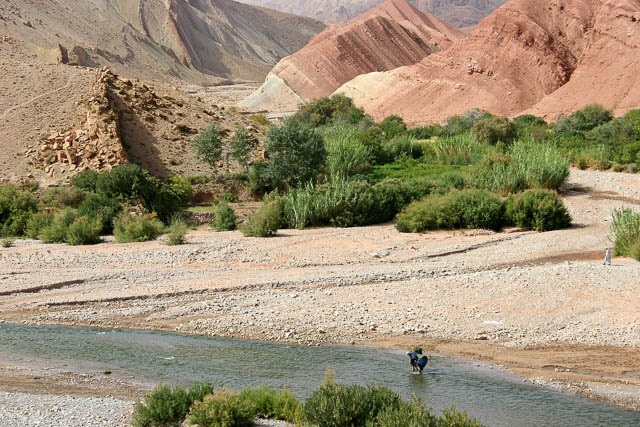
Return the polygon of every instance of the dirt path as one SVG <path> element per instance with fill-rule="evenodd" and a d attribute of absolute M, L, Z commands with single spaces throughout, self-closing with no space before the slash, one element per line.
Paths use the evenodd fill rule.
<path fill-rule="evenodd" d="M 44 98 L 48 96 L 63 90 L 70 88 L 72 84 L 73 76 L 69 76 L 67 83 L 63 86 L 46 92 L 32 98 L 18 105 L 11 107 L 3 112 L 0 116 L 0 121 L 5 119 L 10 113 L 18 109 L 26 107 L 40 99 Z"/>
<path fill-rule="evenodd" d="M 549 233 L 518 231 L 498 233 L 483 231 L 441 232 L 418 235 L 398 233 L 392 225 L 347 229 L 284 230 L 273 239 L 245 239 L 239 232 L 218 233 L 202 230 L 189 233 L 187 246 L 167 247 L 161 241 L 135 244 L 117 244 L 111 240 L 93 247 L 72 247 L 20 240 L 15 248 L 0 250 L 0 318 L 13 322 L 143 328 L 307 344 L 330 343 L 381 344 L 401 347 L 421 343 L 435 352 L 472 357 L 504 365 L 533 380 L 638 408 L 640 400 L 640 310 L 640 262 L 616 257 L 611 268 L 601 264 L 613 209 L 640 201 L 640 176 L 574 170 L 564 196 L 573 218 L 573 228 Z"/>

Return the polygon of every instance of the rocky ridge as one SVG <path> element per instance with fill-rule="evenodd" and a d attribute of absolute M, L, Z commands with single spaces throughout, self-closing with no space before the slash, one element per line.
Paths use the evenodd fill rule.
<path fill-rule="evenodd" d="M 347 24 L 332 24 L 320 34 L 311 39 L 308 45 L 294 54 L 283 59 L 269 74 L 264 85 L 238 105 L 247 110 L 294 111 L 301 102 L 329 95 L 344 83 L 359 75 L 375 71 L 391 70 L 400 66 L 412 64 L 433 53 L 445 49 L 455 41 L 463 37 L 462 33 L 428 14 L 422 13 L 403 0 L 389 0 Z"/>
<path fill-rule="evenodd" d="M 440 122 L 452 115 L 461 113 L 471 108 L 481 108 L 496 114 L 514 116 L 528 110 L 552 120 L 563 114 L 568 114 L 590 103 L 597 102 L 620 113 L 639 105 L 637 76 L 640 71 L 639 57 L 640 29 L 640 5 L 634 1 L 583 0 L 551 1 L 511 0 L 480 23 L 472 33 L 443 52 L 431 55 L 417 64 L 386 72 L 360 75 L 336 91 L 352 97 L 378 120 L 390 114 L 399 114 L 412 123 Z"/>

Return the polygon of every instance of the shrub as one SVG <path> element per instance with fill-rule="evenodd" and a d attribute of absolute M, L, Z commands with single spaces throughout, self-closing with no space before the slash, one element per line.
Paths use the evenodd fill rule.
<path fill-rule="evenodd" d="M 8 238 L 2 238 L 4 239 L 0 240 L 0 246 L 4 248 L 9 248 L 13 246 L 15 241 L 14 239 Z"/>
<path fill-rule="evenodd" d="M 525 169 L 518 166 L 511 156 L 497 152 L 486 156 L 478 166 L 472 172 L 472 179 L 474 187 L 485 189 L 503 195 L 507 195 L 523 191 L 529 187 L 525 173 Z"/>
<path fill-rule="evenodd" d="M 379 125 L 383 131 L 385 136 L 387 140 L 391 140 L 396 137 L 404 134 L 407 132 L 407 128 L 402 117 L 396 115 L 392 115 L 385 118 Z"/>
<path fill-rule="evenodd" d="M 278 200 L 268 202 L 264 203 L 258 211 L 247 219 L 248 220 L 239 227 L 244 236 L 249 237 L 267 237 L 274 236 L 283 223 L 283 211 L 282 202 Z"/>
<path fill-rule="evenodd" d="M 67 238 L 67 233 L 70 226 L 75 221 L 78 216 L 77 212 L 70 208 L 66 208 L 55 215 L 50 225 L 46 226 L 40 231 L 39 238 L 45 243 L 64 243 Z"/>
<path fill-rule="evenodd" d="M 257 124 L 263 126 L 267 126 L 269 125 L 269 121 L 268 119 L 265 115 L 261 114 L 256 114 L 258 115 L 253 115 L 249 116 L 249 119 L 253 121 Z"/>
<path fill-rule="evenodd" d="M 6 185 L 0 188 L 0 236 L 20 236 L 24 235 L 28 222 L 31 217 L 38 209 L 37 201 L 29 192 L 19 189 L 12 185 Z"/>
<path fill-rule="evenodd" d="M 82 245 L 95 244 L 101 242 L 100 233 L 102 229 L 102 222 L 98 216 L 98 218 L 90 219 L 85 216 L 79 216 L 68 227 L 65 238 L 65 242 L 71 245 Z"/>
<path fill-rule="evenodd" d="M 507 117 L 487 116 L 475 121 L 472 127 L 472 133 L 473 137 L 476 142 L 485 143 L 495 145 L 499 142 L 507 144 L 511 144 L 516 136 L 516 127 Z"/>
<path fill-rule="evenodd" d="M 429 230 L 464 228 L 482 228 L 498 230 L 501 226 L 502 220 L 502 202 L 497 196 L 483 190 L 464 190 L 460 191 L 453 191 L 444 195 L 433 194 L 406 207 L 398 216 L 396 227 L 400 232 L 421 232 Z"/>
<path fill-rule="evenodd" d="M 307 127 L 292 119 L 288 119 L 280 126 L 274 126 L 270 128 L 265 145 L 265 149 L 268 160 L 265 172 L 274 188 L 285 188 L 289 186 L 295 186 L 309 181 L 315 177 L 325 165 L 327 154 L 322 137 L 311 128 Z"/>
<path fill-rule="evenodd" d="M 96 189 L 97 193 L 106 195 L 112 198 L 116 198 L 125 201 L 137 198 L 140 196 L 141 191 L 146 185 L 148 178 L 148 172 L 143 169 L 139 166 L 134 164 L 127 164 L 123 165 L 119 165 L 108 171 L 102 173 L 97 176 Z"/>
<path fill-rule="evenodd" d="M 193 196 L 193 189 L 189 179 L 181 175 L 176 175 L 168 177 L 168 184 L 171 191 L 176 197 L 179 201 L 182 206 L 189 204 Z"/>
<path fill-rule="evenodd" d="M 637 162 L 640 157 L 640 142 L 637 142 L 628 144 L 623 147 L 623 153 L 622 162 L 628 164 Z"/>
<path fill-rule="evenodd" d="M 73 177 L 71 181 L 72 185 L 82 190 L 90 192 L 96 192 L 98 179 L 100 174 L 93 170 L 87 170 L 79 173 Z"/>
<path fill-rule="evenodd" d="M 417 159 L 423 156 L 426 147 L 431 147 L 431 143 L 420 143 L 408 135 L 403 134 L 396 137 L 388 143 L 386 144 L 385 148 L 388 158 L 396 160 L 403 157 Z"/>
<path fill-rule="evenodd" d="M 155 214 L 145 214 L 134 216 L 127 212 L 125 212 L 118 217 L 115 221 L 114 231 L 114 235 L 119 243 L 139 242 L 153 240 L 163 233 L 164 225 L 157 219 Z"/>
<path fill-rule="evenodd" d="M 433 426 L 437 425 L 438 418 L 433 415 L 427 407 L 423 406 L 420 399 L 413 397 L 409 403 L 403 402 L 396 408 L 392 407 L 386 408 L 376 417 L 375 424 L 378 427 L 396 427 L 400 426 L 407 427 L 414 427 Z"/>
<path fill-rule="evenodd" d="M 304 416 L 306 421 L 313 425 L 331 427 L 340 427 L 363 426 L 374 423 L 378 414 L 384 410 L 398 409 L 402 401 L 397 394 L 384 387 L 378 387 L 371 385 L 367 387 L 338 385 L 326 380 L 325 383 L 308 398 L 304 406 Z"/>
<path fill-rule="evenodd" d="M 204 130 L 199 133 L 190 144 L 196 158 L 201 161 L 208 164 L 211 168 L 215 169 L 222 158 L 224 143 L 222 135 L 218 127 L 214 122 Z"/>
<path fill-rule="evenodd" d="M 558 120 L 557 129 L 559 133 L 572 134 L 589 131 L 597 127 L 607 123 L 613 119 L 612 111 L 604 109 L 601 105 L 593 104 L 585 107 L 577 111 L 565 119 Z"/>
<path fill-rule="evenodd" d="M 256 410 L 252 403 L 243 399 L 239 393 L 224 390 L 220 391 L 216 391 L 204 397 L 203 401 L 196 401 L 192 406 L 187 419 L 189 423 L 196 424 L 201 427 L 248 427 L 253 426 L 253 419 L 255 418 Z"/>
<path fill-rule="evenodd" d="M 419 140 L 426 140 L 440 135 L 442 131 L 442 126 L 438 124 L 434 124 L 424 127 L 415 127 L 408 130 L 408 134 L 412 137 Z"/>
<path fill-rule="evenodd" d="M 441 131 L 441 135 L 453 136 L 465 133 L 471 130 L 475 121 L 487 116 L 491 114 L 487 112 L 479 109 L 471 109 L 461 115 L 453 116 L 449 117 Z"/>
<path fill-rule="evenodd" d="M 240 391 L 240 397 L 243 401 L 248 402 L 254 407 L 255 411 L 254 417 L 283 420 L 293 423 L 300 423 L 302 415 L 302 406 L 299 400 L 289 391 L 285 389 L 280 391 L 268 386 L 260 386 L 262 387 L 250 388 Z"/>
<path fill-rule="evenodd" d="M 363 121 L 366 117 L 363 110 L 355 106 L 352 99 L 343 95 L 332 95 L 334 96 L 320 98 L 310 102 L 300 108 L 292 118 L 292 119 L 312 128 L 328 125 L 340 121 L 355 124 Z"/>
<path fill-rule="evenodd" d="M 54 217 L 53 213 L 47 212 L 40 212 L 33 215 L 29 220 L 26 227 L 25 233 L 28 238 L 33 239 L 39 239 L 41 233 L 43 229 L 49 226 L 53 223 Z"/>
<path fill-rule="evenodd" d="M 174 217 L 171 222 L 167 229 L 167 245 L 170 246 L 181 245 L 185 243 L 185 236 L 187 232 L 187 226 L 183 220 L 178 217 Z"/>
<path fill-rule="evenodd" d="M 250 133 L 245 127 L 239 127 L 229 142 L 229 155 L 246 171 L 248 171 L 248 167 L 252 152 L 256 149 L 258 142 L 257 138 Z"/>
<path fill-rule="evenodd" d="M 229 205 L 225 203 L 220 203 L 216 208 L 214 212 L 215 216 L 213 220 L 210 222 L 210 226 L 216 231 L 220 232 L 225 231 L 231 231 L 237 229 L 237 217 L 233 209 Z"/>
<path fill-rule="evenodd" d="M 205 383 L 201 384 L 194 384 L 188 389 L 177 386 L 172 388 L 168 386 L 164 385 L 157 386 L 152 392 L 146 395 L 143 402 L 138 402 L 135 407 L 133 415 L 132 424 L 137 427 L 144 427 L 177 425 L 181 423 L 185 418 L 190 408 L 195 401 L 201 400 L 207 395 L 213 392 L 211 385 Z"/>
<path fill-rule="evenodd" d="M 40 199 L 44 206 L 49 207 L 63 208 L 68 207 L 77 208 L 82 202 L 84 200 L 85 194 L 82 190 L 72 187 L 51 187 L 46 190 Z"/>
<path fill-rule="evenodd" d="M 511 225 L 530 228 L 537 231 L 548 231 L 560 229 L 570 226 L 571 222 L 571 218 L 564 204 L 558 194 L 552 191 L 542 190 L 528 190 L 523 193 L 517 194 L 508 198 L 505 203 L 505 223 Z"/>
<path fill-rule="evenodd" d="M 103 194 L 88 193 L 85 198 L 78 208 L 78 214 L 82 216 L 86 216 L 90 219 L 99 219 L 101 223 L 101 234 L 107 235 L 113 233 L 114 220 L 122 211 L 122 207 L 119 201 L 113 198 Z"/>
<path fill-rule="evenodd" d="M 480 161 L 488 149 L 487 145 L 478 143 L 473 140 L 470 134 L 466 134 L 449 137 L 439 137 L 433 145 L 434 154 L 438 163 L 449 165 L 468 165 Z"/>
<path fill-rule="evenodd" d="M 612 223 L 609 238 L 614 245 L 614 250 L 617 255 L 634 257 L 635 259 L 640 260 L 640 255 L 638 251 L 640 248 L 640 212 L 635 211 L 630 208 L 614 209 Z"/>
<path fill-rule="evenodd" d="M 261 162 L 253 165 L 250 169 L 248 175 L 248 185 L 251 190 L 255 193 L 262 195 L 273 189 L 269 181 L 266 170 L 266 163 Z"/>

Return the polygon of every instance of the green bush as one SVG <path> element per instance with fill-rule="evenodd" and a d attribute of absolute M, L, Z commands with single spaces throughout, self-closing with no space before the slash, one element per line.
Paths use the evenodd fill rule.
<path fill-rule="evenodd" d="M 640 142 L 637 142 L 628 144 L 623 147 L 623 155 L 622 159 L 621 159 L 623 163 L 628 164 L 637 162 L 640 158 Z"/>
<path fill-rule="evenodd" d="M 239 393 L 223 390 L 218 390 L 204 397 L 203 401 L 196 401 L 192 406 L 187 419 L 190 424 L 196 424 L 200 427 L 252 427 L 256 412 L 255 406 L 250 402 L 243 399 Z"/>
<path fill-rule="evenodd" d="M 101 234 L 106 235 L 113 233 L 114 220 L 122 211 L 122 205 L 118 200 L 103 194 L 88 193 L 78 208 L 78 214 L 82 216 L 86 216 L 90 219 L 100 219 L 102 225 Z"/>
<path fill-rule="evenodd" d="M 67 233 L 69 228 L 78 217 L 77 211 L 70 208 L 66 208 L 56 214 L 51 222 L 51 224 L 41 229 L 38 237 L 45 243 L 64 243 L 67 238 Z"/>
<path fill-rule="evenodd" d="M 134 216 L 127 212 L 125 212 L 118 217 L 115 221 L 114 228 L 114 236 L 119 243 L 139 242 L 153 240 L 163 233 L 164 229 L 162 222 L 158 220 L 154 214 L 145 214 Z"/>
<path fill-rule="evenodd" d="M 167 228 L 167 245 L 172 246 L 181 245 L 185 243 L 185 236 L 187 232 L 187 226 L 183 220 L 178 217 L 174 217 Z"/>
<path fill-rule="evenodd" d="M 276 200 L 274 201 L 265 202 L 258 211 L 247 219 L 239 228 L 245 237 L 267 237 L 274 236 L 283 223 L 283 209 L 281 201 Z"/>
<path fill-rule="evenodd" d="M 213 392 L 211 385 L 205 383 L 203 384 L 195 384 L 187 389 L 177 386 L 172 388 L 168 386 L 164 385 L 157 386 L 152 392 L 146 395 L 143 402 L 138 402 L 135 407 L 132 420 L 132 424 L 136 427 L 148 427 L 178 425 L 184 421 L 190 408 L 195 401 L 201 400 L 207 395 Z"/>
<path fill-rule="evenodd" d="M 212 123 L 205 129 L 198 134 L 191 143 L 191 147 L 197 159 L 207 164 L 215 170 L 222 157 L 224 146 L 224 142 L 222 134 L 216 124 Z"/>
<path fill-rule="evenodd" d="M 139 198 L 142 190 L 146 187 L 149 176 L 148 172 L 143 169 L 139 166 L 134 164 L 127 164 L 123 165 L 119 165 L 110 170 L 97 175 L 96 190 L 97 193 L 106 195 L 110 197 L 125 201 L 131 200 Z"/>
<path fill-rule="evenodd" d="M 266 163 L 261 162 L 253 165 L 250 169 L 248 175 L 248 185 L 251 190 L 255 193 L 261 195 L 265 194 L 273 189 L 269 181 L 267 174 L 266 167 L 267 169 Z"/>
<path fill-rule="evenodd" d="M 174 176 L 170 176 L 168 180 L 168 184 L 171 191 L 175 196 L 178 200 L 181 205 L 184 206 L 188 205 L 191 201 L 193 196 L 193 189 L 189 179 L 181 175 L 176 175 Z"/>
<path fill-rule="evenodd" d="M 93 170 L 87 170 L 79 173 L 73 177 L 71 181 L 72 185 L 82 190 L 90 192 L 97 192 L 97 185 L 99 177 L 99 173 Z"/>
<path fill-rule="evenodd" d="M 409 403 L 403 402 L 397 407 L 389 407 L 380 412 L 375 421 L 375 426 L 380 427 L 413 427 L 438 426 L 438 420 L 427 407 L 423 406 L 419 398 L 413 397 Z"/>
<path fill-rule="evenodd" d="M 342 95 L 332 95 L 334 96 L 320 98 L 310 102 L 300 108 L 292 118 L 295 121 L 299 122 L 304 125 L 314 128 L 329 125 L 338 122 L 344 122 L 354 124 L 361 122 L 367 118 L 363 110 L 355 106 L 352 99 Z"/>
<path fill-rule="evenodd" d="M 520 167 L 513 159 L 510 155 L 497 152 L 487 155 L 477 167 L 471 172 L 473 185 L 478 188 L 485 189 L 503 195 L 507 195 L 519 192 L 528 188 L 529 186 L 525 172 L 525 168 Z"/>
<path fill-rule="evenodd" d="M 101 241 L 100 234 L 102 227 L 102 222 L 99 217 L 97 218 L 91 219 L 85 216 L 79 216 L 69 226 L 66 233 L 65 242 L 71 245 L 83 245 L 96 244 Z"/>
<path fill-rule="evenodd" d="M 453 191 L 444 195 L 435 194 L 413 203 L 408 206 L 398 215 L 396 227 L 400 232 L 421 232 L 429 230 L 465 228 L 483 228 L 497 230 L 502 226 L 502 202 L 499 197 L 483 190 L 464 190 L 460 191 Z"/>
<path fill-rule="evenodd" d="M 248 171 L 248 166 L 253 152 L 258 145 L 258 141 L 256 137 L 251 134 L 245 127 L 238 127 L 236 130 L 234 135 L 229 142 L 229 155 L 246 171 Z"/>
<path fill-rule="evenodd" d="M 292 393 L 285 389 L 279 390 L 266 386 L 245 389 L 240 392 L 240 397 L 243 401 L 248 402 L 255 408 L 255 417 L 270 419 L 284 420 L 296 424 L 300 423 L 302 415 L 302 406 L 300 402 Z"/>
<path fill-rule="evenodd" d="M 517 134 L 516 127 L 507 117 L 487 116 L 475 121 L 472 127 L 472 134 L 475 141 L 477 142 L 495 145 L 499 142 L 502 142 L 506 144 L 511 144 L 516 137 Z"/>
<path fill-rule="evenodd" d="M 452 116 L 448 118 L 444 126 L 441 131 L 440 135 L 447 136 L 453 136 L 468 133 L 473 128 L 474 122 L 491 114 L 487 112 L 479 109 L 471 109 L 461 115 Z"/>
<path fill-rule="evenodd" d="M 219 232 L 226 231 L 231 231 L 236 229 L 238 220 L 236 215 L 233 209 L 229 205 L 225 203 L 220 203 L 216 208 L 214 212 L 214 218 L 209 224 L 214 230 Z"/>
<path fill-rule="evenodd" d="M 4 239 L 0 240 L 0 246 L 4 248 L 9 248 L 13 246 L 15 241 L 14 239 L 8 238 L 2 238 Z"/>
<path fill-rule="evenodd" d="M 408 130 L 408 134 L 412 137 L 419 140 L 427 140 L 440 135 L 442 131 L 442 126 L 439 124 L 434 124 L 424 127 L 415 127 Z"/>
<path fill-rule="evenodd" d="M 332 132 L 325 133 L 325 143 L 327 154 L 327 160 L 328 172 L 331 177 L 341 177 L 346 178 L 355 175 L 368 172 L 370 168 L 369 162 L 371 154 L 371 148 L 360 142 L 357 137 L 357 130 L 352 127 L 344 127 L 338 130 L 332 128 Z"/>
<path fill-rule="evenodd" d="M 546 190 L 528 190 L 523 193 L 517 194 L 510 197 L 505 201 L 505 224 L 530 228 L 537 231 L 550 231 L 565 228 L 571 226 L 571 218 L 561 198 L 555 192 Z"/>
<path fill-rule="evenodd" d="M 614 245 L 615 254 L 622 256 L 632 257 L 640 261 L 640 213 L 630 208 L 614 209 L 613 216 L 613 221 L 611 227 L 609 238 Z"/>
<path fill-rule="evenodd" d="M 385 118 L 379 125 L 382 129 L 387 140 L 391 140 L 398 136 L 403 135 L 407 132 L 407 128 L 402 117 L 396 115 L 392 115 Z"/>
<path fill-rule="evenodd" d="M 559 133 L 563 133 L 573 135 L 583 132 L 589 131 L 607 123 L 613 119 L 612 111 L 604 109 L 601 105 L 595 104 L 586 106 L 582 109 L 577 111 L 568 117 L 564 119 L 559 120 L 557 124 L 557 129 Z"/>
<path fill-rule="evenodd" d="M 83 191 L 78 188 L 71 187 L 52 187 L 45 190 L 40 200 L 42 204 L 47 207 L 64 208 L 69 207 L 76 208 L 81 204 L 84 199 L 85 195 L 84 191 Z"/>
<path fill-rule="evenodd" d="M 280 126 L 272 126 L 269 130 L 265 144 L 265 150 L 268 160 L 266 165 L 265 174 L 274 188 L 285 188 L 289 186 L 296 186 L 312 180 L 325 166 L 327 154 L 324 143 L 323 138 L 311 128 L 306 126 L 295 120 L 289 118 Z"/>
<path fill-rule="evenodd" d="M 436 140 L 433 147 L 435 158 L 438 163 L 446 165 L 469 165 L 480 161 L 489 148 L 488 145 L 475 142 L 469 133 L 448 137 L 441 137 Z"/>
<path fill-rule="evenodd" d="M 315 426 L 332 427 L 344 427 L 374 425 L 377 415 L 384 410 L 391 410 L 399 408 L 402 401 L 398 395 L 385 387 L 378 387 L 371 385 L 369 387 L 337 385 L 330 381 L 326 382 L 308 398 L 304 405 L 304 413 L 305 421 Z"/>
<path fill-rule="evenodd" d="M 53 222 L 55 215 L 50 212 L 39 212 L 31 216 L 28 222 L 26 228 L 25 233 L 28 238 L 33 239 L 39 239 L 41 233 L 43 229 L 50 226 Z"/>
<path fill-rule="evenodd" d="M 20 236 L 24 235 L 28 222 L 31 217 L 38 209 L 37 200 L 28 192 L 11 185 L 0 186 L 0 236 Z"/>

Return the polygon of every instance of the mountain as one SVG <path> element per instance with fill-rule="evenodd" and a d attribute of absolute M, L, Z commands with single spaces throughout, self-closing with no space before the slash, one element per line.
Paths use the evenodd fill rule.
<path fill-rule="evenodd" d="M 225 0 L 3 0 L 0 4 L 0 34 L 23 41 L 31 53 L 50 62 L 73 63 L 95 67 L 108 66 L 116 72 L 147 80 L 168 81 L 185 81 L 198 84 L 213 84 L 226 79 L 261 80 L 280 59 L 302 48 L 310 38 L 324 28 L 323 24 L 314 20 Z"/>
<path fill-rule="evenodd" d="M 298 15 L 312 17 L 328 23 L 341 22 L 349 22 L 364 12 L 373 8 L 385 0 L 240 0 L 245 3 L 266 7 Z M 475 26 L 477 22 L 502 4 L 507 0 L 409 0 L 410 3 L 420 10 L 434 15 L 446 22 L 459 28 Z"/>
<path fill-rule="evenodd" d="M 600 103 L 619 112 L 640 105 L 640 4 L 634 0 L 573 0 L 555 1 L 511 0 L 482 21 L 472 33 L 443 52 L 431 55 L 419 63 L 389 71 L 358 76 L 336 91 L 350 96 L 376 118 L 398 113 L 411 123 L 439 122 L 454 114 L 459 114 L 471 108 L 481 108 L 497 114 L 513 116 L 526 111 L 536 113 L 552 120 L 563 114 L 568 114 L 590 103 Z"/>
<path fill-rule="evenodd" d="M 269 74 L 263 86 L 238 105 L 243 108 L 252 111 L 293 111 L 302 102 L 329 95 L 344 83 L 361 74 L 392 69 L 405 65 L 414 64 L 432 53 L 441 51 L 463 36 L 461 32 L 445 24 L 431 15 L 421 12 L 403 0 L 388 0 L 347 24 L 332 24 L 310 41 L 308 45 L 294 54 L 281 60 Z"/>

